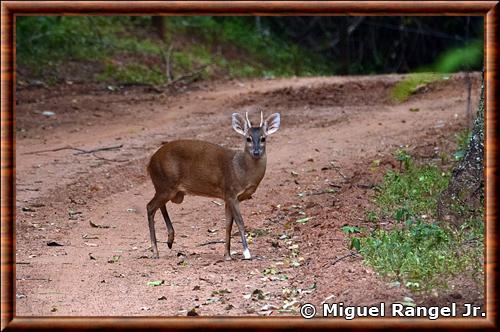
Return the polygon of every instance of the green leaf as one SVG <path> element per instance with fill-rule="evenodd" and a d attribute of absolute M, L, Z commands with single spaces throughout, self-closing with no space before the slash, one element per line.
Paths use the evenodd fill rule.
<path fill-rule="evenodd" d="M 358 233 L 360 233 L 360 231 L 359 227 L 355 226 L 349 226 L 347 225 L 342 227 L 342 231 L 347 234 Z"/>
<path fill-rule="evenodd" d="M 304 224 L 306 223 L 311 219 L 313 218 L 311 217 L 305 217 L 307 218 L 302 218 L 295 221 L 298 223 Z"/>
<path fill-rule="evenodd" d="M 360 252 L 361 246 L 359 238 L 352 238 L 351 240 L 350 249 L 351 249 L 355 248 L 358 252 L 359 250 Z"/>
<path fill-rule="evenodd" d="M 147 285 L 150 286 L 159 286 L 164 284 L 165 280 L 154 280 L 156 281 L 151 281 L 147 282 Z"/>

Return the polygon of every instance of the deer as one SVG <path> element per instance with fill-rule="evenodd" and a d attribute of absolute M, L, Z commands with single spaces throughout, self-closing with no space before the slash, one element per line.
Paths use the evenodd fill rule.
<path fill-rule="evenodd" d="M 259 126 L 253 126 L 246 111 L 245 119 L 238 113 L 232 113 L 232 128 L 244 138 L 243 150 L 235 150 L 223 147 L 207 141 L 188 139 L 171 141 L 164 144 L 153 154 L 147 168 L 155 190 L 154 196 L 147 205 L 147 214 L 150 233 L 151 246 L 154 260 L 159 258 L 155 228 L 154 216 L 159 208 L 166 224 L 168 236 L 167 245 L 171 250 L 174 240 L 174 229 L 166 207 L 168 201 L 181 205 L 185 195 L 201 196 L 222 199 L 225 203 L 226 228 L 225 233 L 225 250 L 224 257 L 226 261 L 232 260 L 230 249 L 231 237 L 233 222 L 237 225 L 241 238 L 243 249 L 243 259 L 248 260 L 252 259 L 248 246 L 245 234 L 243 218 L 240 212 L 240 202 L 250 199 L 258 187 L 265 174 L 267 161 L 266 148 L 266 138 L 280 129 L 280 113 L 274 113 L 265 119 L 261 109 Z"/>

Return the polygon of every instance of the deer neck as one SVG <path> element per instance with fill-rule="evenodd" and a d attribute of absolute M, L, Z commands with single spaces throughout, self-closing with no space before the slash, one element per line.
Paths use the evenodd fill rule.
<path fill-rule="evenodd" d="M 238 165 L 241 171 L 241 175 L 244 175 L 241 179 L 245 182 L 244 186 L 253 185 L 257 186 L 260 182 L 264 176 L 266 169 L 267 157 L 265 152 L 260 158 L 256 158 L 252 157 L 249 153 L 245 152 L 239 152 L 237 156 L 238 160 Z"/>

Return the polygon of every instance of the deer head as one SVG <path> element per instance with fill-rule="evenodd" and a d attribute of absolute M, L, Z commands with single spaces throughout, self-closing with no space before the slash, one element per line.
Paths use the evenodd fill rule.
<path fill-rule="evenodd" d="M 238 113 L 232 113 L 232 126 L 234 130 L 245 138 L 245 152 L 257 159 L 261 157 L 265 154 L 266 142 L 266 137 L 276 132 L 280 126 L 280 113 L 275 113 L 271 115 L 264 120 L 263 113 L 264 112 L 260 111 L 260 122 L 259 126 L 252 126 L 248 116 L 248 112 L 245 113 L 245 119 Z"/>

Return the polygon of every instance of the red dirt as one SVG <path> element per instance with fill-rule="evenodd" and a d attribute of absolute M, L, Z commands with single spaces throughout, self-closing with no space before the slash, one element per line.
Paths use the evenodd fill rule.
<path fill-rule="evenodd" d="M 440 153 L 434 148 L 451 149 L 454 133 L 465 126 L 466 85 L 461 74 L 433 85 L 401 104 L 392 103 L 389 97 L 390 87 L 403 76 L 342 77 L 236 81 L 210 85 L 200 84 L 193 90 L 173 95 L 162 95 L 139 88 L 108 90 L 99 86 L 72 84 L 50 89 L 41 87 L 17 90 L 17 120 L 16 183 L 17 187 L 16 256 L 16 314 L 20 316 L 43 315 L 184 315 L 194 307 L 199 315 L 297 315 L 297 311 L 279 312 L 283 305 L 295 299 L 294 310 L 302 303 L 343 302 L 348 306 L 400 301 L 408 295 L 420 303 L 447 303 L 451 301 L 483 303 L 483 291 L 459 280 L 454 289 L 433 297 L 414 295 L 404 287 L 390 288 L 389 281 L 379 276 L 358 257 L 349 257 L 332 264 L 336 259 L 348 254 L 348 239 L 340 229 L 345 225 L 366 225 L 364 212 L 372 206 L 373 187 L 387 169 L 395 166 L 390 155 L 401 145 L 408 145 L 408 150 L 437 157 Z M 145 169 L 149 157 L 163 142 L 179 138 L 196 138 L 239 149 L 242 140 L 230 127 L 230 114 L 252 104 L 266 106 L 267 113 L 281 112 L 283 128 L 269 139 L 267 173 L 252 200 L 242 203 L 241 208 L 247 232 L 255 234 L 249 248 L 254 258 L 250 261 L 241 260 L 241 245 L 238 235 L 233 234 L 232 249 L 237 252 L 232 262 L 223 261 L 224 243 L 205 244 L 224 239 L 224 208 L 207 198 L 186 197 L 182 205 L 167 204 L 176 233 L 173 249 L 168 250 L 166 228 L 158 212 L 156 219 L 160 260 L 150 259 L 151 254 L 145 206 L 154 193 Z M 111 150 L 85 154 L 69 149 L 34 153 L 30 152 L 68 147 L 87 149 L 121 146 Z M 477 101 L 480 75 L 473 75 L 473 102 Z M 304 214 L 312 219 L 305 224 L 296 223 Z M 154 287 L 146 283 L 164 279 L 164 284 Z M 259 289 L 263 296 L 244 297 Z M 372 167 L 374 159 L 382 160 L 379 167 Z M 43 111 L 55 112 L 54 116 L 41 115 Z M 63 246 L 46 246 L 52 240 Z M 89 222 L 107 227 L 95 229 Z M 300 266 L 291 266 L 292 260 L 298 260 Z M 324 190 L 339 189 L 333 193 Z"/>

